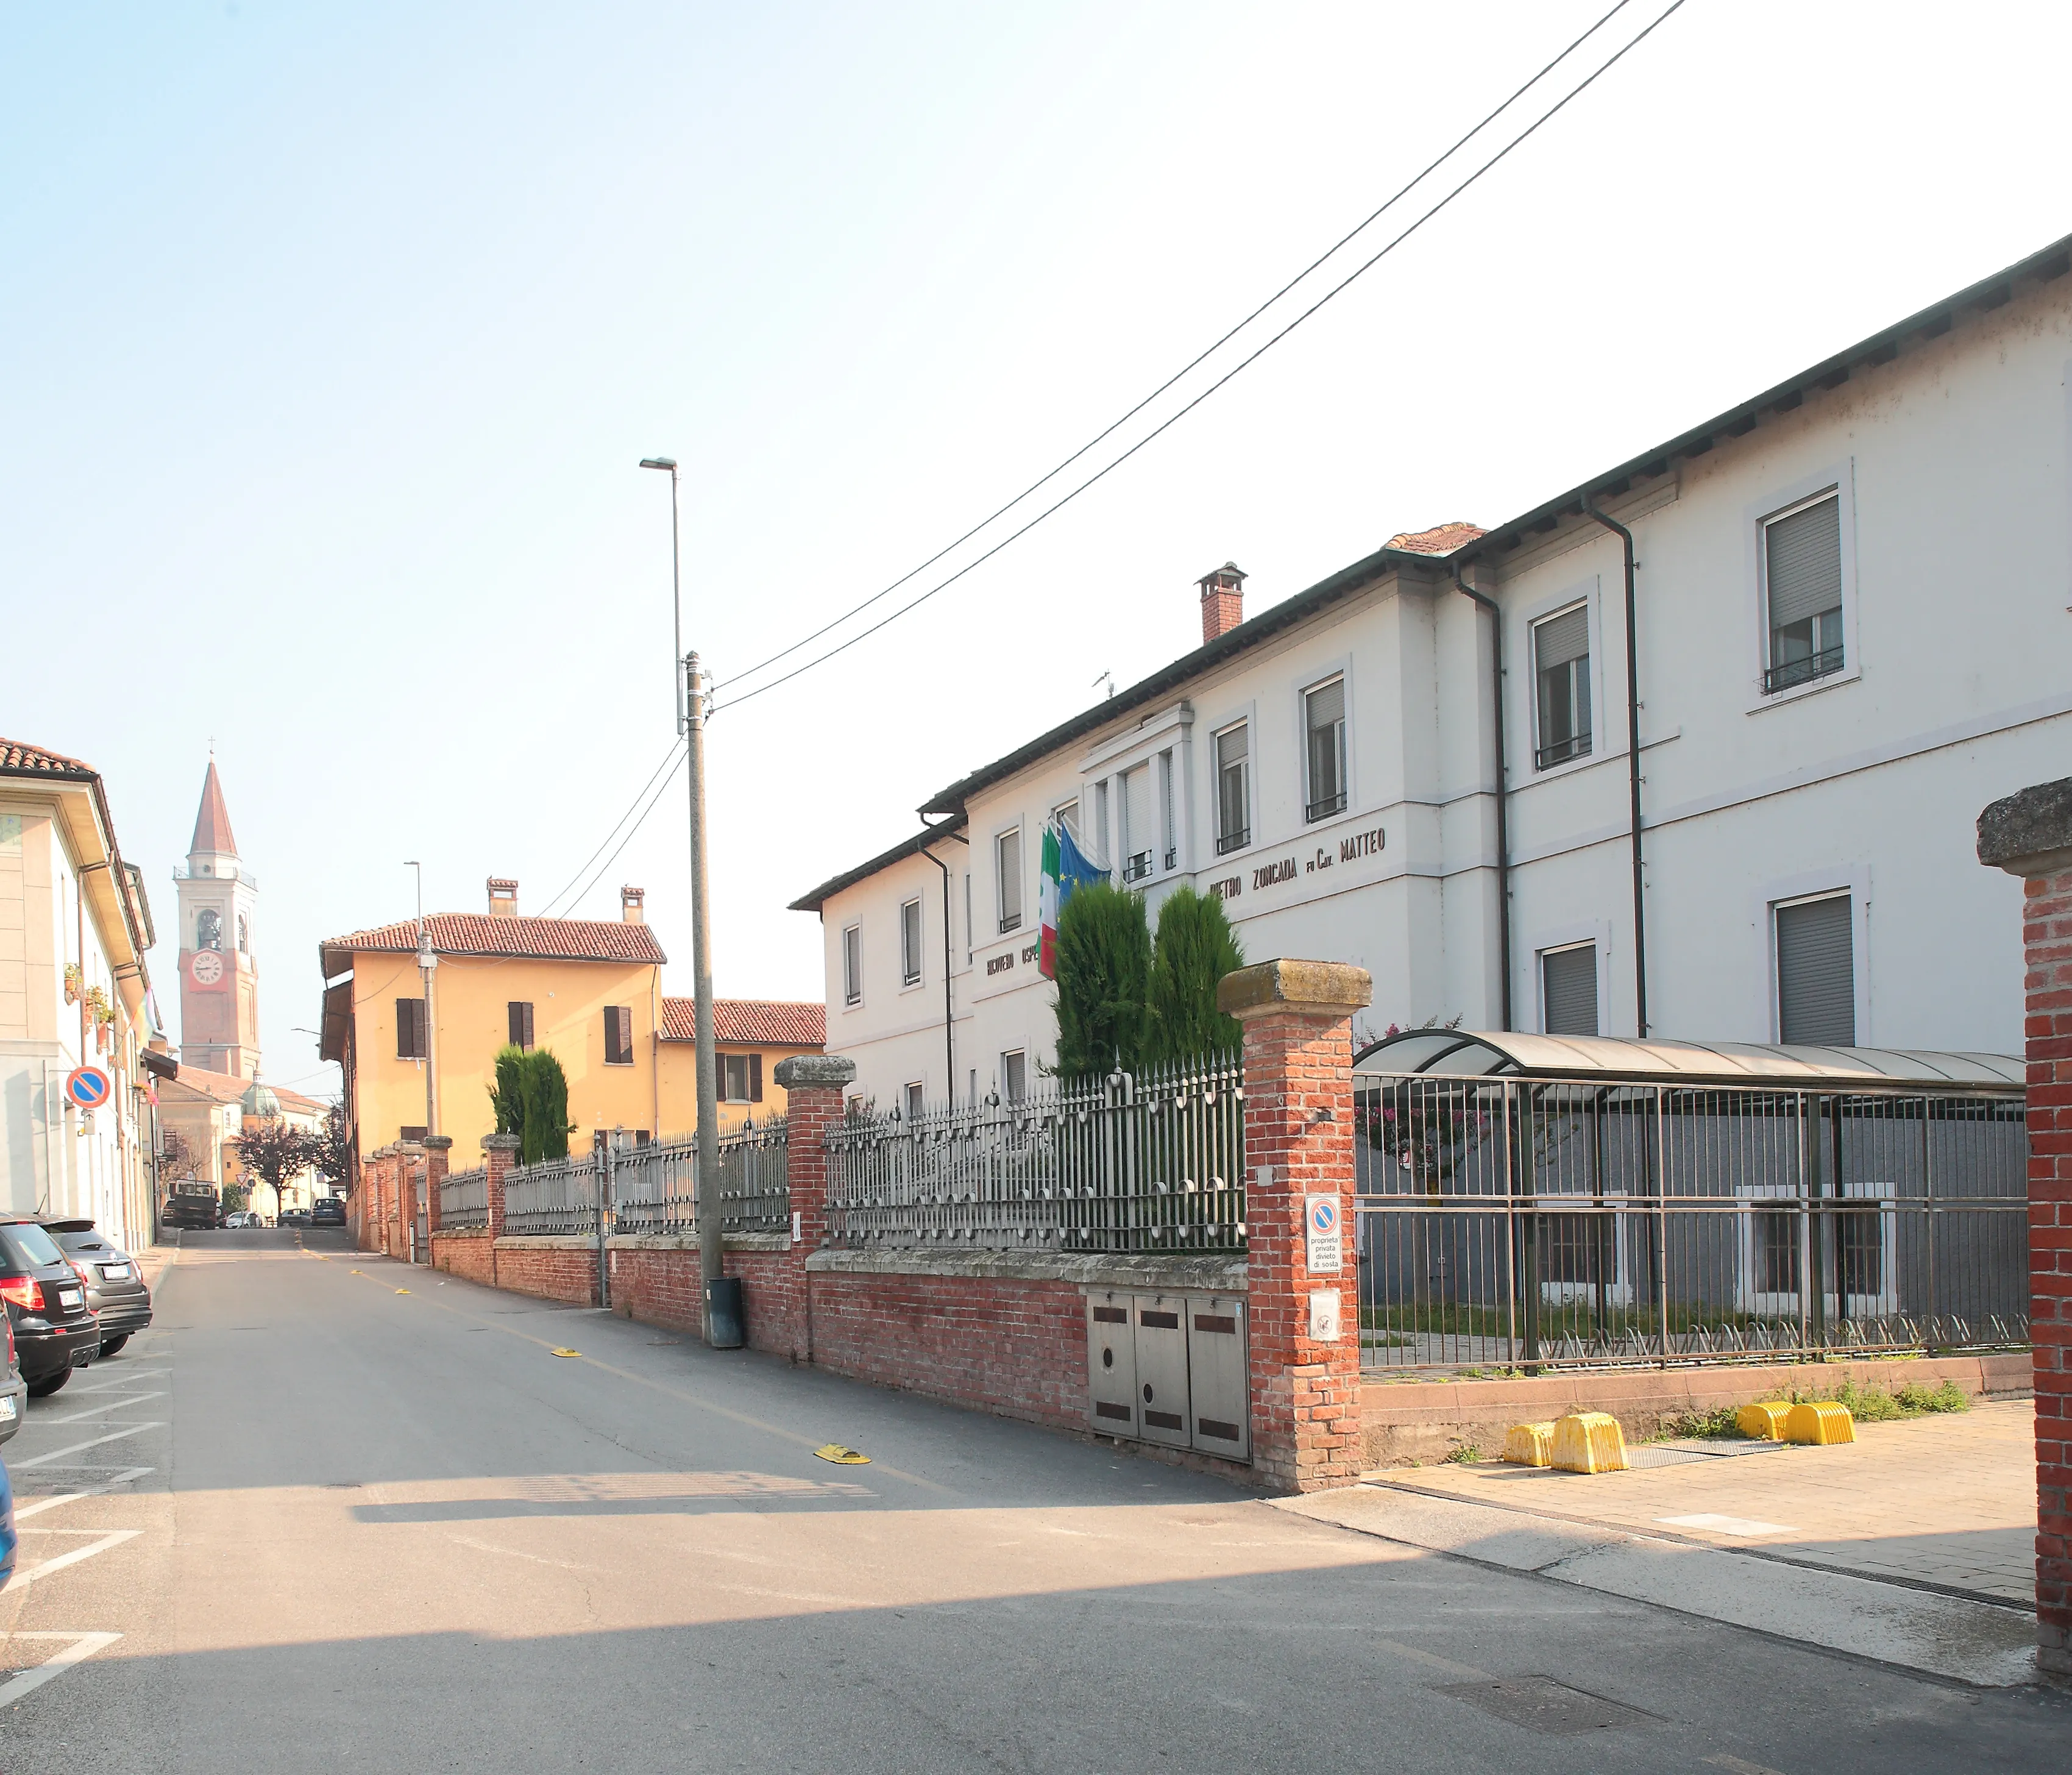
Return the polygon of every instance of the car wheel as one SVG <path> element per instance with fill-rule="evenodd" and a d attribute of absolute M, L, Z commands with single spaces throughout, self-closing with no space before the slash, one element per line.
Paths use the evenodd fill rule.
<path fill-rule="evenodd" d="M 130 1334 L 121 1334 L 111 1337 L 105 1337 L 102 1341 L 100 1349 L 100 1356 L 104 1358 L 112 1357 L 120 1352 L 128 1341 Z"/>
<path fill-rule="evenodd" d="M 60 1370 L 54 1374 L 27 1383 L 27 1391 L 31 1397 L 38 1398 L 47 1397 L 64 1387 L 71 1378 L 72 1369 L 67 1368 Z"/>

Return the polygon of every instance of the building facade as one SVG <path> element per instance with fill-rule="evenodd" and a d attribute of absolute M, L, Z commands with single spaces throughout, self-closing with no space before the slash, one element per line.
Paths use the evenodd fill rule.
<path fill-rule="evenodd" d="M 290 1089 L 278 1089 L 204 1067 L 182 1065 L 175 1077 L 158 1082 L 158 1116 L 166 1159 L 162 1167 L 162 1184 L 167 1192 L 182 1179 L 192 1178 L 232 1189 L 250 1186 L 236 1143 L 253 1111 L 273 1114 L 309 1135 L 322 1132 L 329 1106 Z M 311 1206 L 319 1190 L 319 1179 L 312 1171 L 288 1182 L 277 1209 L 270 1189 L 262 1186 L 257 1193 L 268 1199 L 251 1205 L 269 1216 L 290 1209 Z"/>
<path fill-rule="evenodd" d="M 35 747 L 0 739 L 0 1201 L 9 1213 L 92 1217 L 118 1245 L 149 1245 L 153 1237 L 153 1075 L 140 1057 L 152 1034 L 146 954 L 154 938 L 142 876 L 121 855 L 102 778 L 89 764 Z M 106 1073 L 114 1088 L 105 1105 L 83 1110 L 67 1098 L 64 1082 L 75 1069 L 88 1064 Z"/>
<path fill-rule="evenodd" d="M 1054 989 L 1037 974 L 1038 855 L 1046 822 L 1071 823 L 1084 850 L 1156 904 L 1180 883 L 1221 895 L 1249 960 L 1297 955 L 1357 963 L 1374 975 L 1373 1027 L 1459 1018 L 1467 1028 L 2018 1052 L 2021 969 L 2011 890 L 1970 866 L 1971 814 L 2005 788 L 2058 774 L 2072 749 L 2072 496 L 2067 458 L 2072 252 L 2063 241 L 1489 532 L 1463 524 L 1407 536 L 1248 621 L 1236 621 L 1244 576 L 1228 566 L 1201 581 L 1202 647 L 926 801 L 923 831 L 797 901 L 823 920 L 830 1046 L 858 1062 L 857 1092 L 879 1102 L 1023 1089 L 1054 1052 Z"/>

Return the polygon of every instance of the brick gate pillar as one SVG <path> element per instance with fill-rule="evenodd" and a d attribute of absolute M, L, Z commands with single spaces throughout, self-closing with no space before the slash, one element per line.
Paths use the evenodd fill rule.
<path fill-rule="evenodd" d="M 790 1205 L 798 1229 L 783 1264 L 781 1310 L 787 1323 L 793 1360 L 811 1361 L 812 1356 L 810 1279 L 806 1261 L 824 1245 L 827 1238 L 828 1172 L 824 1139 L 844 1114 L 845 1091 L 857 1075 L 854 1061 L 837 1054 L 808 1054 L 789 1056 L 778 1062 L 773 1077 L 787 1093 L 787 1173 Z M 747 1308 L 752 1316 L 757 1310 L 752 1301 Z"/>
<path fill-rule="evenodd" d="M 2030 1289 L 2037 1493 L 2036 1579 L 2039 1669 L 2060 1678 L 2072 1678 L 2072 777 L 2028 789 L 1990 805 L 1979 817 L 1977 847 L 1980 860 L 2023 878 Z"/>
<path fill-rule="evenodd" d="M 1355 1127 L 1350 1017 L 1372 1001 L 1368 972 L 1345 964 L 1277 959 L 1230 973 L 1219 984 L 1219 1006 L 1242 1024 L 1252 1427 L 1255 1470 L 1274 1489 L 1301 1493 L 1351 1483 L 1362 1470 L 1357 1272 L 1353 1221 Z M 1312 1197 L 1325 1197 L 1335 1213 L 1339 1265 L 1310 1271 L 1305 1209 Z"/>
<path fill-rule="evenodd" d="M 485 1156 L 487 1228 L 491 1239 L 503 1236 L 505 1222 L 505 1180 L 521 1146 L 520 1136 L 512 1134 L 493 1134 L 482 1138 L 481 1147 Z"/>
<path fill-rule="evenodd" d="M 390 1255 L 399 1261 L 408 1261 L 414 1229 L 417 1200 L 420 1187 L 426 1149 L 417 1142 L 405 1142 L 397 1149 L 393 1228 L 388 1247 Z"/>
<path fill-rule="evenodd" d="M 441 1186 L 449 1172 L 452 1136 L 428 1135 L 422 1143 L 428 1152 L 425 1184 L 428 1233 L 434 1234 L 442 1229 Z"/>

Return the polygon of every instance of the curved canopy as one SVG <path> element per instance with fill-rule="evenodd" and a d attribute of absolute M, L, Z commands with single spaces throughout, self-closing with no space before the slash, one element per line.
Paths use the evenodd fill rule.
<path fill-rule="evenodd" d="M 1494 1033 L 1430 1028 L 1403 1032 L 1368 1046 L 1355 1056 L 1354 1073 L 1363 1076 L 1516 1077 L 1619 1081 L 1762 1083 L 1788 1089 L 1883 1088 L 2021 1089 L 2025 1084 L 2025 1063 L 2016 1057 L 1986 1053 L 1722 1043 L 1710 1044 L 1520 1033 Z"/>

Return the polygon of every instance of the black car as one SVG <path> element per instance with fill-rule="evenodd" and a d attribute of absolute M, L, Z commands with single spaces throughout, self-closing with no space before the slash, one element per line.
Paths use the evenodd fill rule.
<path fill-rule="evenodd" d="M 347 1223 L 346 1207 L 343 1200 L 335 1197 L 319 1199 L 311 1209 L 310 1224 L 314 1226 L 344 1226 Z"/>
<path fill-rule="evenodd" d="M 11 1314 L 0 1315 L 0 1326 L 4 1326 L 6 1360 L 4 1374 L 0 1376 L 0 1443 L 10 1439 L 19 1428 L 23 1419 L 27 1394 L 27 1386 L 19 1371 Z"/>
<path fill-rule="evenodd" d="M 137 1266 L 128 1253 L 109 1242 L 90 1218 L 47 1219 L 42 1222 L 81 1279 L 85 1289 L 87 1303 L 99 1321 L 101 1357 L 112 1357 L 121 1349 L 130 1336 L 148 1328 L 152 1318 L 152 1299 Z"/>
<path fill-rule="evenodd" d="M 84 1285 L 50 1233 L 35 1220 L 0 1219 L 0 1298 L 5 1300 L 16 1345 L 19 1368 L 31 1397 L 44 1397 L 64 1386 L 73 1368 L 88 1366 L 100 1351 L 100 1324 L 86 1302 Z"/>

